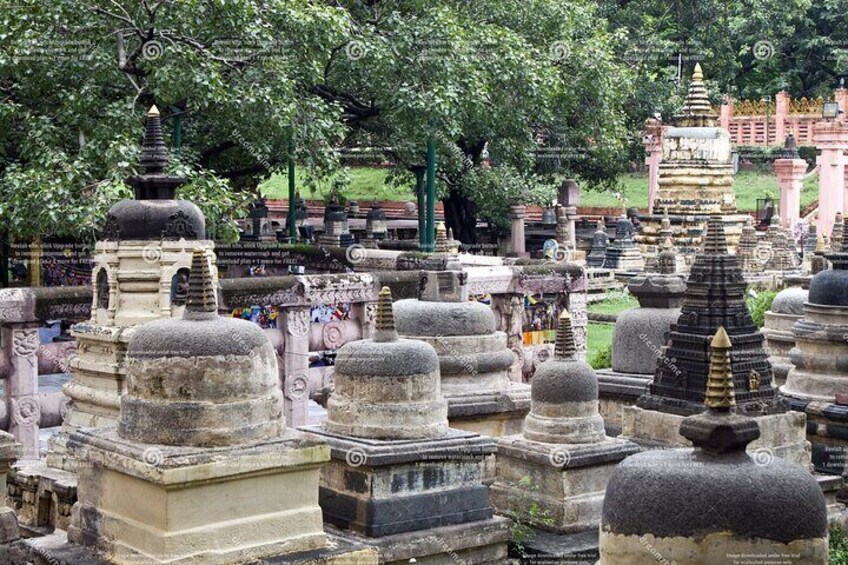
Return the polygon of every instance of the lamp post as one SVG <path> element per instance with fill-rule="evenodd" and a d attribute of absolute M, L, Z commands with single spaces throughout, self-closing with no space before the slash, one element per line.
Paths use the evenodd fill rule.
<path fill-rule="evenodd" d="M 295 194 L 296 190 L 295 179 L 295 152 L 294 131 L 292 127 L 289 127 L 288 146 L 288 197 L 289 203 L 288 214 L 289 240 L 291 244 L 297 241 L 296 235 L 295 214 Z"/>
<path fill-rule="evenodd" d="M 427 145 L 427 169 L 426 173 L 427 181 L 426 187 L 427 191 L 427 200 L 426 204 L 427 208 L 426 229 L 426 247 L 425 251 L 432 252 L 434 248 L 435 238 L 435 184 L 436 162 L 436 150 L 435 143 L 431 138 Z"/>

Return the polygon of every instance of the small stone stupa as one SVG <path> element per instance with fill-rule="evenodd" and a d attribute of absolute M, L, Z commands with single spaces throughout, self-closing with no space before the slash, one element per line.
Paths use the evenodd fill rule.
<path fill-rule="evenodd" d="M 747 274 L 754 273 L 758 273 L 762 271 L 764 262 L 760 257 L 758 250 L 758 239 L 756 230 L 753 224 L 753 219 L 748 216 L 742 230 L 740 239 L 736 254 L 742 272 Z"/>
<path fill-rule="evenodd" d="M 587 258 L 587 266 L 593 268 L 599 268 L 603 267 L 609 241 L 603 218 L 598 221 L 597 227 L 593 235 L 590 252 Z"/>
<path fill-rule="evenodd" d="M 530 521 L 534 527 L 561 533 L 578 532 L 597 528 L 607 480 L 617 463 L 626 457 L 639 451 L 639 447 L 631 442 L 606 436 L 603 420 L 599 413 L 597 377 L 591 367 L 577 359 L 569 313 L 565 309 L 559 319 L 554 357 L 539 366 L 532 379 L 532 409 L 525 420 L 523 434 L 501 438 L 498 447 L 496 479 L 491 488 L 493 504 L 501 513 L 518 517 L 523 522 Z M 526 516 L 527 504 L 538 504 L 539 511 L 536 516 Z M 533 477 L 533 484 L 528 484 L 524 477 Z"/>
<path fill-rule="evenodd" d="M 169 153 L 164 141 L 159 110 L 154 106 L 147 112 L 140 162 L 141 174 L 128 178 L 126 182 L 133 187 L 135 199 L 119 201 L 109 209 L 101 238 L 95 245 L 93 271 L 93 297 L 90 321 L 74 324 L 70 333 L 77 341 L 79 354 L 70 361 L 73 378 L 63 386 L 63 392 L 72 400 L 72 406 L 63 423 L 62 432 L 51 438 L 47 460 L 49 467 L 74 470 L 74 462 L 65 456 L 65 443 L 69 435 L 81 427 L 114 428 L 119 417 L 120 399 L 125 390 L 125 372 L 124 363 L 126 347 L 136 327 L 148 321 L 181 317 L 184 306 L 178 299 L 179 283 L 185 280 L 191 263 L 192 249 L 199 248 L 210 254 L 215 243 L 206 239 L 204 215 L 196 205 L 188 201 L 175 199 L 175 190 L 187 180 L 164 172 L 169 162 Z M 211 268 L 213 283 L 217 285 L 217 268 Z"/>
<path fill-rule="evenodd" d="M 607 246 L 603 267 L 609 269 L 633 272 L 639 272 L 644 270 L 645 263 L 641 253 L 634 242 L 634 228 L 631 220 L 624 215 L 618 221 L 616 229 L 615 238 L 612 244 Z"/>
<path fill-rule="evenodd" d="M 340 552 L 328 548 L 318 501 L 319 467 L 330 458 L 326 444 L 295 430 L 286 430 L 275 349 L 259 326 L 243 320 L 218 317 L 209 256 L 199 249 L 194 252 L 184 319 L 150 322 L 138 328 L 127 350 L 127 392 L 123 397 L 118 429 L 81 429 L 69 439 L 69 448 L 84 465 L 80 466 L 77 504 L 68 531 L 68 541 L 99 549 L 118 565 L 180 563 L 234 564 L 305 552 L 322 564 L 321 552 Z M 374 563 L 373 551 L 343 556 Z"/>
<path fill-rule="evenodd" d="M 843 216 L 842 212 L 836 212 L 835 218 L 831 232 L 830 243 L 831 251 L 835 253 L 841 252 L 843 250 L 844 224 Z"/>
<path fill-rule="evenodd" d="M 790 408 L 806 413 L 810 440 L 813 445 L 812 463 L 820 472 L 841 474 L 848 471 L 848 447 L 845 440 L 848 435 L 848 408 L 844 395 L 848 390 L 848 343 L 846 339 L 848 323 L 848 252 L 828 254 L 834 268 L 820 272 L 811 279 L 807 300 L 803 307 L 803 317 L 791 328 L 796 347 L 788 354 L 793 365 L 780 392 L 789 399 Z"/>
<path fill-rule="evenodd" d="M 440 391 L 439 359 L 433 347 L 421 341 L 399 338 L 395 326 L 390 290 L 385 286 L 380 293 L 374 338 L 347 343 L 338 350 L 335 363 L 335 389 L 328 402 L 325 424 L 302 428 L 324 438 L 331 447 L 332 460 L 322 471 L 320 498 L 325 520 L 342 530 L 348 538 L 377 547 L 385 563 L 407 563 L 413 560 L 447 562 L 448 556 L 471 563 L 498 562 L 505 559 L 510 521 L 494 517 L 486 486 L 482 483 L 483 460 L 497 450 L 492 439 L 448 427 L 448 406 Z"/>
<path fill-rule="evenodd" d="M 793 562 L 808 564 L 826 564 L 828 560 L 828 525 L 825 499 L 817 482 L 806 469 L 778 458 L 752 459 L 746 452 L 746 447 L 760 436 L 757 420 L 735 414 L 735 377 L 730 358 L 735 357 L 727 332 L 721 326 L 712 340 L 709 375 L 704 396 L 707 411 L 685 418 L 679 432 L 693 443 L 693 449 L 647 451 L 628 458 L 613 473 L 607 488 L 600 531 L 600 565 L 642 564 L 659 559 L 671 563 L 731 563 L 739 559 L 770 559 L 774 556 L 787 556 Z"/>
<path fill-rule="evenodd" d="M 736 344 L 732 361 L 737 411 L 756 417 L 763 436 L 753 448 L 768 447 L 775 454 L 801 464 L 809 464 L 808 444 L 805 437 L 805 421 L 798 415 L 787 411 L 773 384 L 773 371 L 763 346 L 764 337 L 751 318 L 744 300 L 746 284 L 735 256 L 727 253 L 722 221 L 716 216 L 708 224 L 704 251 L 696 256 L 688 279 L 680 316 L 669 332 L 669 342 L 657 359 L 657 366 L 653 381 L 634 406 L 624 407 L 622 411 L 622 437 L 657 444 L 688 445 L 688 441 L 677 432 L 684 417 L 702 411 L 709 372 L 710 340 L 719 327 L 724 327 Z"/>
<path fill-rule="evenodd" d="M 425 283 L 419 299 L 400 300 L 394 306 L 398 332 L 401 337 L 425 342 L 434 348 L 438 355 L 442 392 L 448 403 L 448 418 L 452 427 L 495 437 L 520 433 L 522 423 L 530 408 L 530 385 L 511 381 L 512 368 L 516 361 L 515 355 L 509 347 L 506 332 L 496 330 L 496 319 L 491 307 L 480 302 L 463 300 L 461 294 L 431 293 Z M 442 290 L 456 282 L 456 273 L 426 271 L 422 275 L 428 283 L 437 283 Z"/>
<path fill-rule="evenodd" d="M 729 131 L 716 126 L 717 116 L 711 106 L 704 83 L 704 76 L 700 65 L 696 63 L 682 112 L 673 119 L 674 126 L 665 129 L 662 136 L 662 157 L 658 171 L 658 191 L 652 209 L 666 211 L 673 230 L 673 244 L 680 254 L 690 259 L 698 253 L 708 218 L 717 214 L 726 228 L 730 252 L 735 251 L 746 216 L 738 214 L 733 186 L 733 171 Z M 661 235 L 663 215 L 658 214 L 640 215 L 641 229 L 636 241 L 647 255 L 656 254 L 665 239 Z"/>
<path fill-rule="evenodd" d="M 613 336 L 612 357 L 612 370 L 621 373 L 652 375 L 657 368 L 657 357 L 666 343 L 666 335 L 679 316 L 686 286 L 682 277 L 675 274 L 676 270 L 676 257 L 671 248 L 671 241 L 666 239 L 666 249 L 656 258 L 660 273 L 640 275 L 634 278 L 628 285 L 628 291 L 639 300 L 640 307 L 621 312 L 616 320 Z"/>
<path fill-rule="evenodd" d="M 808 295 L 808 290 L 799 286 L 791 286 L 779 292 L 775 297 L 769 310 L 764 315 L 765 322 L 762 331 L 766 341 L 766 348 L 773 369 L 776 387 L 783 385 L 792 366 L 789 355 L 795 344 L 793 329 L 794 323 L 803 318 L 804 312 L 804 305 L 807 301 Z"/>

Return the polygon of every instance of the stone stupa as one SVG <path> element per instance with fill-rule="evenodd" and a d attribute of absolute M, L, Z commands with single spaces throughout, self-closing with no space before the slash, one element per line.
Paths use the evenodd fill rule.
<path fill-rule="evenodd" d="M 319 469 L 330 457 L 326 444 L 301 432 L 286 429 L 276 353 L 270 340 L 256 324 L 238 319 L 218 316 L 209 256 L 198 248 L 193 255 L 184 319 L 154 321 L 138 327 L 127 349 L 127 392 L 122 398 L 118 429 L 84 429 L 74 433 L 67 445 L 80 462 L 78 496 L 68 533 L 69 542 L 93 548 L 117 565 L 181 563 L 235 564 L 288 555 L 292 563 L 308 558 L 319 564 L 345 558 L 355 562 L 376 563 L 376 554 L 368 549 L 349 550 L 351 543 L 335 541 L 330 547 L 324 530 L 318 494 Z"/>
<path fill-rule="evenodd" d="M 594 370 L 576 358 L 573 333 L 569 314 L 565 309 L 560 317 L 554 356 L 538 367 L 532 379 L 532 409 L 525 420 L 523 434 L 501 438 L 498 444 L 497 468 L 495 481 L 491 488 L 493 504 L 500 512 L 532 523 L 533 527 L 560 533 L 573 533 L 597 528 L 607 480 L 618 462 L 639 450 L 637 445 L 629 441 L 608 437 L 598 410 L 598 382 Z M 539 510 L 536 517 L 526 516 L 527 504 L 536 504 Z M 534 477 L 531 484 L 523 477 Z"/>
<path fill-rule="evenodd" d="M 607 246 L 606 251 L 603 268 L 631 272 L 639 272 L 644 270 L 645 263 L 641 253 L 634 242 L 634 227 L 632 222 L 626 215 L 622 215 L 618 222 L 616 227 L 615 238 L 612 244 Z"/>
<path fill-rule="evenodd" d="M 717 116 L 713 110 L 703 81 L 704 77 L 700 64 L 696 64 L 682 111 L 673 120 L 674 126 L 666 128 L 662 137 L 662 157 L 658 171 L 658 190 L 653 209 L 666 211 L 672 226 L 674 247 L 689 260 L 699 251 L 708 218 L 717 215 L 725 226 L 730 252 L 735 251 L 746 216 L 738 214 L 733 186 L 733 171 L 729 131 L 716 126 Z M 636 241 L 648 255 L 655 255 L 663 241 L 661 237 L 663 214 L 639 215 L 641 229 Z"/>
<path fill-rule="evenodd" d="M 595 268 L 599 268 L 603 267 L 607 248 L 609 243 L 606 228 L 602 217 L 598 222 L 597 227 L 593 235 L 590 252 L 587 257 L 587 267 Z"/>
<path fill-rule="evenodd" d="M 745 448 L 761 434 L 756 420 L 735 413 L 735 376 L 731 359 L 735 354 L 727 333 L 720 326 L 712 339 L 709 374 L 703 395 L 708 411 L 687 417 L 681 424 L 679 433 L 693 443 L 694 449 L 660 450 L 644 452 L 628 458 L 613 473 L 607 488 L 600 531 L 600 565 L 633 565 L 651 562 L 718 564 L 752 559 L 758 562 L 780 556 L 790 562 L 825 565 L 828 561 L 828 522 L 825 500 L 817 482 L 806 469 L 778 458 L 751 458 Z"/>
<path fill-rule="evenodd" d="M 689 443 L 677 433 L 684 417 L 702 411 L 709 372 L 710 340 L 719 327 L 724 327 L 735 343 L 732 366 L 738 412 L 756 416 L 763 435 L 753 448 L 765 447 L 800 464 L 809 464 L 808 446 L 804 434 L 804 419 L 788 411 L 773 384 L 773 371 L 763 346 L 764 337 L 751 318 L 744 300 L 746 284 L 735 256 L 728 254 L 721 218 L 714 216 L 708 224 L 704 250 L 696 256 L 688 278 L 680 316 L 669 332 L 669 343 L 658 359 L 654 380 L 635 406 L 623 408 L 621 436 L 635 440 L 683 445 Z"/>
<path fill-rule="evenodd" d="M 432 346 L 421 341 L 399 338 L 396 330 L 390 290 L 385 286 L 380 293 L 373 339 L 348 342 L 338 350 L 335 362 L 335 389 L 329 400 L 324 425 L 303 427 L 330 444 L 332 460 L 322 471 L 320 499 L 325 521 L 341 529 L 345 538 L 378 548 L 382 563 L 447 562 L 450 557 L 472 563 L 502 562 L 506 557 L 510 521 L 493 516 L 487 488 L 483 483 L 483 460 L 497 450 L 492 439 L 448 427 L 448 407 L 440 388 L 439 358 Z"/>

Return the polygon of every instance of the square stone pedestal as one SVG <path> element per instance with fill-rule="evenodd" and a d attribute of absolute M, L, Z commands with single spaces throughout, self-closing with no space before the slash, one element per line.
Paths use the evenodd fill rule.
<path fill-rule="evenodd" d="M 71 542 L 95 548 L 117 565 L 145 563 L 160 564 L 231 564 L 325 548 L 327 540 L 323 530 L 318 496 L 319 468 L 329 457 L 329 450 L 323 442 L 291 430 L 278 438 L 235 447 L 203 448 L 140 444 L 122 439 L 114 430 L 84 429 L 73 434 L 68 443 L 69 451 L 79 460 L 78 501 L 74 508 L 67 536 Z"/>
<path fill-rule="evenodd" d="M 503 392 L 476 394 L 444 394 L 448 404 L 448 419 L 451 427 L 469 432 L 496 438 L 521 433 L 524 419 L 529 412 L 531 403 L 529 385 L 515 383 Z"/>
<path fill-rule="evenodd" d="M 595 529 L 599 527 L 604 496 L 608 481 L 617 464 L 626 457 L 640 451 L 640 447 L 632 442 L 612 437 L 596 444 L 548 444 L 528 440 L 521 436 L 513 436 L 499 439 L 498 446 L 496 479 L 490 490 L 493 504 L 500 514 L 519 517 L 520 521 L 541 529 L 562 533 L 571 533 Z M 528 517 L 528 508 L 534 505 L 538 508 L 538 515 Z"/>
<path fill-rule="evenodd" d="M 325 521 L 352 536 L 378 548 L 381 563 L 408 563 L 413 557 L 421 563 L 448 563 L 452 554 L 460 549 L 466 554 L 466 564 L 501 563 L 506 556 L 509 529 L 501 518 L 494 518 L 487 487 L 482 483 L 483 459 L 496 450 L 493 440 L 472 433 L 452 429 L 443 438 L 419 440 L 378 440 L 346 437 L 329 433 L 320 426 L 308 426 L 300 429 L 317 435 L 330 446 L 331 461 L 322 469 L 320 499 Z"/>
<path fill-rule="evenodd" d="M 639 397 L 646 392 L 647 388 L 653 380 L 653 374 L 649 375 L 617 372 L 610 369 L 595 370 L 598 377 L 599 393 L 599 411 L 604 420 L 608 435 L 617 435 L 621 433 L 623 409 L 635 405 Z"/>
<path fill-rule="evenodd" d="M 766 465 L 773 457 L 780 457 L 809 469 L 811 448 L 806 438 L 806 416 L 802 413 L 789 411 L 784 413 L 766 415 L 754 417 L 760 428 L 760 437 L 748 445 L 747 450 L 754 460 Z M 621 437 L 644 445 L 662 447 L 691 447 L 692 443 L 678 433 L 685 416 L 672 414 L 630 406 L 622 410 L 622 430 Z"/>

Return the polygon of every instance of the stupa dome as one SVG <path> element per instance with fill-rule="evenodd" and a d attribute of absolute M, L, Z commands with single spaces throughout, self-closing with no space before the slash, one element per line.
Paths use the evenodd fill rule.
<path fill-rule="evenodd" d="M 598 385 L 597 376 L 592 368 L 576 358 L 576 350 L 570 316 L 565 309 L 559 319 L 554 356 L 539 366 L 531 380 L 531 410 L 524 422 L 524 438 L 545 443 L 589 443 L 605 438 L 604 422 L 598 411 Z"/>
<path fill-rule="evenodd" d="M 435 302 L 407 299 L 396 302 L 394 308 L 397 313 L 397 330 L 400 335 L 450 336 L 461 335 L 480 335 L 494 333 L 496 329 L 496 320 L 491 308 L 484 303 L 468 301 L 460 302 Z"/>
<path fill-rule="evenodd" d="M 129 341 L 127 352 L 127 391 L 121 400 L 121 414 L 118 431 L 123 438 L 144 443 L 204 447 L 234 445 L 278 436 L 285 428 L 276 356 L 273 346 L 259 327 L 247 321 L 218 316 L 208 257 L 198 249 L 193 254 L 187 301 L 183 318 L 154 321 L 140 326 Z"/>
<path fill-rule="evenodd" d="M 773 301 L 770 309 L 773 313 L 797 315 L 802 316 L 804 312 L 803 310 L 804 304 L 808 299 L 808 290 L 798 287 L 788 287 L 777 294 Z"/>
<path fill-rule="evenodd" d="M 810 283 L 808 302 L 814 305 L 848 307 L 848 253 L 832 253 L 825 255 L 833 264 L 833 269 L 821 271 L 813 277 Z"/>
<path fill-rule="evenodd" d="M 652 550 L 668 559 L 697 563 L 725 563 L 731 553 L 755 553 L 761 555 L 791 552 L 799 555 L 799 563 L 827 563 L 827 511 L 824 497 L 818 483 L 806 469 L 766 452 L 755 461 L 746 452 L 747 445 L 761 436 L 756 419 L 735 414 L 734 380 L 731 365 L 731 341 L 722 326 L 712 339 L 709 377 L 705 395 L 707 411 L 684 419 L 679 432 L 693 443 L 695 449 L 653 450 L 633 455 L 619 464 L 608 484 L 603 509 L 600 540 L 601 564 L 640 562 L 644 560 L 646 538 Z"/>
<path fill-rule="evenodd" d="M 447 404 L 440 391 L 439 359 L 433 346 L 420 341 L 397 338 L 390 289 L 384 286 L 380 294 L 374 338 L 350 342 L 340 348 L 335 359 L 335 389 L 328 402 L 325 428 L 328 432 L 345 436 L 379 439 L 423 439 L 443 436 L 448 432 Z"/>

